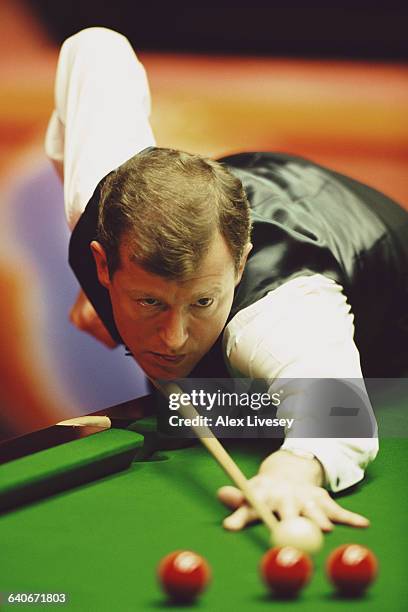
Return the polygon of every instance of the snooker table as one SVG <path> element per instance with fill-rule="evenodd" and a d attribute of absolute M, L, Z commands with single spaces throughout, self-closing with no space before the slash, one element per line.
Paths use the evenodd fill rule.
<path fill-rule="evenodd" d="M 35 464 L 49 470 L 64 489 L 57 492 L 42 490 L 40 499 L 22 502 L 2 511 L 0 518 L 1 565 L 0 572 L 0 593 L 67 593 L 68 601 L 64 604 L 8 604 L 3 597 L 2 609 L 64 609 L 90 611 L 126 611 L 186 608 L 168 602 L 159 589 L 156 578 L 156 566 L 163 556 L 176 549 L 191 549 L 203 555 L 211 565 L 213 577 L 208 589 L 192 607 L 214 611 L 237 610 L 260 612 L 273 607 L 296 612 L 342 610 L 354 606 L 359 610 L 406 610 L 408 605 L 408 582 L 406 575 L 408 560 L 405 526 L 408 507 L 408 495 L 405 487 L 408 439 L 395 436 L 382 439 L 380 455 L 368 470 L 364 483 L 339 496 L 344 507 L 368 516 L 373 524 L 363 531 L 339 525 L 325 539 L 324 549 L 315 557 L 315 572 L 310 583 L 296 600 L 274 600 L 260 580 L 258 569 L 260 558 L 268 548 L 268 535 L 264 526 L 259 524 L 238 533 L 227 532 L 220 526 L 226 511 L 215 498 L 216 489 L 229 481 L 221 469 L 200 445 L 188 441 L 188 446 L 170 442 L 154 431 L 149 411 L 142 420 L 132 421 L 128 414 L 121 427 L 102 431 L 0 465 L 0 491 L 26 474 L 24 486 L 36 490 L 30 468 Z M 361 543 L 371 548 L 380 560 L 379 578 L 363 598 L 350 601 L 335 594 L 324 573 L 324 562 L 330 551 L 347 542 Z M 266 452 L 263 441 L 231 441 L 223 441 L 246 475 L 252 475 Z M 125 465 L 115 465 L 104 474 L 96 469 L 92 477 L 92 452 L 108 464 L 112 445 L 124 449 Z M 64 480 L 67 455 L 81 462 L 85 455 L 88 471 L 81 484 Z M 149 405 L 149 398 L 133 401 L 136 409 L 140 402 Z"/>

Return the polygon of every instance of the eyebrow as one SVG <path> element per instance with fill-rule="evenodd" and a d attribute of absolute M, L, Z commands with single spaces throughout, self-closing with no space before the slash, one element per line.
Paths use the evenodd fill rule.
<path fill-rule="evenodd" d="M 162 301 L 162 298 L 157 295 L 155 291 L 143 290 L 138 290 L 127 290 L 126 292 L 130 298 L 136 299 L 146 297 L 150 297 Z M 222 285 L 217 285 L 198 291 L 194 294 L 191 299 L 194 300 L 199 299 L 203 297 L 207 297 L 208 294 L 215 295 L 219 295 L 222 291 Z"/>
<path fill-rule="evenodd" d="M 222 290 L 222 286 L 220 285 L 216 285 L 206 289 L 197 292 L 192 296 L 194 300 L 195 299 L 201 297 L 206 297 L 206 294 L 216 295 L 220 294 Z"/>

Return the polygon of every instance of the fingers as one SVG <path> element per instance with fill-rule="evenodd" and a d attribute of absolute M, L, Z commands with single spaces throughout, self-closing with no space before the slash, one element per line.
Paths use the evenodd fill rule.
<path fill-rule="evenodd" d="M 333 525 L 329 519 L 325 511 L 320 507 L 318 503 L 311 499 L 307 501 L 302 505 L 299 501 L 294 498 L 287 498 L 283 497 L 276 505 L 276 511 L 279 516 L 280 520 L 285 520 L 295 518 L 302 515 L 313 521 L 323 531 L 327 532 L 332 531 Z"/>
<path fill-rule="evenodd" d="M 218 499 L 228 507 L 232 509 L 235 509 L 242 505 L 245 501 L 243 493 L 237 488 L 232 486 L 224 486 L 219 489 L 217 493 Z"/>
<path fill-rule="evenodd" d="M 284 498 L 277 502 L 276 507 L 276 511 L 279 516 L 279 520 L 285 520 L 295 518 L 300 515 L 300 508 L 298 503 L 292 498 Z"/>
<path fill-rule="evenodd" d="M 303 516 L 311 520 L 324 532 L 332 531 L 336 522 L 362 528 L 368 527 L 370 523 L 366 517 L 345 509 L 332 499 L 327 491 L 319 487 L 303 487 L 303 490 L 299 491 L 299 486 L 289 487 L 281 482 L 270 482 L 256 475 L 250 482 L 256 495 L 274 512 L 279 516 L 280 520 L 284 520 Z M 218 490 L 218 498 L 234 512 L 224 520 L 223 525 L 226 529 L 236 531 L 241 529 L 258 518 L 256 512 L 247 504 L 243 494 L 238 488 L 231 486 L 224 486 Z"/>
<path fill-rule="evenodd" d="M 246 504 L 241 506 L 234 512 L 223 521 L 223 526 L 228 530 L 232 531 L 236 531 L 240 530 L 250 523 L 258 519 L 256 511 L 251 508 Z"/>
<path fill-rule="evenodd" d="M 302 515 L 311 520 L 324 532 L 329 532 L 333 530 L 333 524 L 329 519 L 326 512 L 319 506 L 319 504 L 311 500 L 307 502 L 304 506 L 302 511 Z"/>
<path fill-rule="evenodd" d="M 365 517 L 356 513 L 350 511 L 342 507 L 333 500 L 333 499 L 329 497 L 321 502 L 325 510 L 327 516 L 333 521 L 337 523 L 347 524 L 355 527 L 359 527 L 364 528 L 370 526 L 370 521 Z"/>
<path fill-rule="evenodd" d="M 223 525 L 226 530 L 236 531 L 240 530 L 248 524 L 258 519 L 255 509 L 254 510 L 245 503 L 245 498 L 242 492 L 238 488 L 231 486 L 222 486 L 217 493 L 218 499 L 228 507 L 236 511 L 224 519 Z"/>

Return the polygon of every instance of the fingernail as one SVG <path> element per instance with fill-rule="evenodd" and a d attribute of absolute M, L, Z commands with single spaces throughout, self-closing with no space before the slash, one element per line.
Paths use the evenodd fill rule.
<path fill-rule="evenodd" d="M 236 531 L 240 530 L 243 526 L 243 521 L 237 517 L 227 517 L 229 518 L 225 519 L 224 524 L 229 530 Z"/>

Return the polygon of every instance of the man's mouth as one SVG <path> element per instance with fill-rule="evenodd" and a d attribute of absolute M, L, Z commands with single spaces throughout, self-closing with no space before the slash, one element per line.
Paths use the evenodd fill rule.
<path fill-rule="evenodd" d="M 157 361 L 160 361 L 164 363 L 173 364 L 177 364 L 181 362 L 186 356 L 186 354 L 176 355 L 172 355 L 153 352 L 152 351 L 148 353 L 153 356 Z"/>

